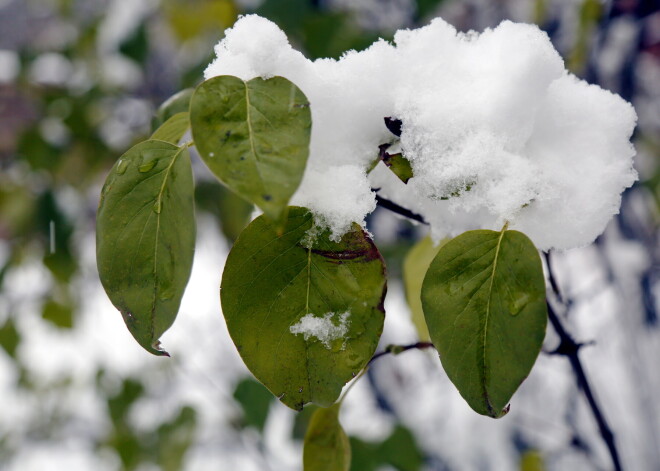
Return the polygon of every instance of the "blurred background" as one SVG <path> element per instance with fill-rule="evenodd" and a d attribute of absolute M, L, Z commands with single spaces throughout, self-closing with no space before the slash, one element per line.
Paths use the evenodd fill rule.
<path fill-rule="evenodd" d="M 625 98 L 634 104 L 640 119 L 634 136 L 640 180 L 624 194 L 621 211 L 594 245 L 553 255 L 553 263 L 567 307 L 560 315 L 578 341 L 593 342 L 580 353 L 602 409 L 614 432 L 625 470 L 660 470 L 660 322 L 657 315 L 660 304 L 660 2 L 633 0 L 0 0 L 0 470 L 300 470 L 302 442 L 310 407 L 297 414 L 283 406 L 248 374 L 230 340 L 219 308 L 218 287 L 227 250 L 248 219 L 252 209 L 215 182 L 195 155 L 198 240 L 192 277 L 176 323 L 162 340 L 172 359 L 153 358 L 135 343 L 101 288 L 95 265 L 95 213 L 104 177 L 117 158 L 134 143 L 147 138 L 156 108 L 176 91 L 197 85 L 217 43 L 239 14 L 255 12 L 276 22 L 308 57 L 339 57 L 344 50 L 365 48 L 379 37 L 390 39 L 396 29 L 420 27 L 438 15 L 462 31 L 495 26 L 504 19 L 538 24 L 551 38 L 572 72 Z M 340 416 L 353 445 L 353 470 L 611 470 L 610 458 L 566 358 L 542 353 L 532 373 L 512 400 L 511 413 L 496 421 L 472 413 L 445 376 L 434 351 L 413 351 L 380 359 L 348 396 Z M 424 232 L 380 208 L 368 219 L 369 227 L 387 260 L 390 277 L 385 330 L 381 345 L 413 343 L 418 337 L 405 302 L 401 276 L 404 256 Z M 550 325 L 544 350 L 551 351 L 558 341 Z"/>

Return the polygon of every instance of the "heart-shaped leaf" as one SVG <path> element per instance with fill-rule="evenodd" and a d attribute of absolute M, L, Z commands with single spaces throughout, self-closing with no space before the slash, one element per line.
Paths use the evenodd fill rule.
<path fill-rule="evenodd" d="M 196 231 L 194 217 L 193 196 L 194 192 L 191 165 L 187 149 L 163 141 L 149 140 L 136 145 L 124 154 L 113 167 L 104 185 L 97 215 L 96 237 L 97 243 L 97 263 L 101 281 L 111 301 L 121 312 L 128 329 L 141 346 L 155 355 L 168 355 L 159 346 L 159 337 L 173 324 L 191 271 Z"/>
<path fill-rule="evenodd" d="M 308 100 L 300 89 L 283 77 L 274 77 L 267 80 L 256 78 L 246 82 L 234 76 L 220 76 L 209 79 L 198 86 L 191 100 L 191 125 L 194 142 L 202 158 L 212 172 L 232 190 L 261 208 L 266 215 L 275 221 L 282 221 L 289 201 L 301 182 L 308 157 L 311 129 L 311 114 Z"/>
<path fill-rule="evenodd" d="M 244 362 L 256 377 L 287 406 L 300 410 L 305 403 L 312 402 L 325 406 L 331 405 L 338 398 L 342 387 L 364 367 L 375 351 L 382 330 L 384 318 L 383 299 L 386 288 L 384 261 L 368 235 L 357 225 L 338 242 L 331 241 L 327 230 L 316 234 L 312 214 L 305 208 L 291 207 L 282 236 L 278 236 L 275 224 L 264 216 L 255 219 L 240 235 L 227 258 L 221 286 L 222 308 L 230 334 Z"/>
<path fill-rule="evenodd" d="M 540 351 L 544 337 L 547 320 L 544 277 L 538 252 L 530 240 L 521 232 L 505 230 L 499 232 L 484 230 L 467 232 L 446 243 L 439 251 L 429 268 L 422 286 L 422 304 L 431 338 L 439 353 L 442 364 L 448 376 L 468 403 L 477 413 L 499 418 L 508 411 L 507 404 L 516 390 L 529 373 Z"/>

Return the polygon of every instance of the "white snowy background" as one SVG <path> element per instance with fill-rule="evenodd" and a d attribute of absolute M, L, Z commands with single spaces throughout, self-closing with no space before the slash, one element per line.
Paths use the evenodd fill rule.
<path fill-rule="evenodd" d="M 194 268 L 176 323 L 161 339 L 172 359 L 151 357 L 136 344 L 102 290 L 96 271 L 93 225 L 88 216 L 96 207 L 101 181 L 85 195 L 63 191 L 57 200 L 76 223 L 75 241 L 81 267 L 74 282 L 82 301 L 74 330 L 61 330 L 41 320 L 40 301 L 53 285 L 39 258 L 7 272 L 0 294 L 0 323 L 11 315 L 23 337 L 17 355 L 23 368 L 0 352 L 0 441 L 10 453 L 0 456 L 1 470 L 121 470 L 121 462 L 111 448 L 95 448 L 110 431 L 106 399 L 99 391 L 98 370 L 103 368 L 102 389 L 117 392 L 124 377 L 143 381 L 147 390 L 131 410 L 130 423 L 137 430 L 149 431 L 188 404 L 197 410 L 198 426 L 194 443 L 185 458 L 185 470 L 301 470 L 302 445 L 289 439 L 295 413 L 276 401 L 272 405 L 263 436 L 249 431 L 238 432 L 232 425 L 242 412 L 231 396 L 237 382 L 248 374 L 229 337 L 220 309 L 218 286 L 229 246 L 210 217 L 200 214 Z M 426 457 L 426 468 L 436 470 L 518 470 L 521 449 L 540 450 L 548 470 L 611 470 L 611 461 L 565 357 L 541 354 L 531 374 L 513 398 L 510 413 L 498 421 L 479 416 L 468 407 L 443 372 L 435 351 L 414 351 L 381 359 L 349 394 L 340 418 L 348 434 L 371 440 L 386 438 L 397 421 L 411 428 Z M 654 217 L 649 195 L 637 187 L 624 200 L 624 221 L 612 220 L 598 243 L 553 255 L 556 275 L 565 297 L 573 300 L 565 324 L 577 340 L 595 343 L 583 348 L 580 354 L 601 407 L 614 432 L 625 470 L 652 470 L 660 469 L 660 372 L 660 331 L 648 318 L 641 290 L 641 277 L 658 269 L 657 229 L 644 240 L 631 238 L 625 230 L 635 223 L 652 231 Z M 102 125 L 108 141 L 120 152 L 147 126 L 154 106 L 147 100 L 128 98 L 142 78 L 134 66 L 116 53 L 117 45 L 143 18 L 159 9 L 159 1 L 112 0 L 97 8 L 107 8 L 97 49 L 102 78 L 130 92 Z M 445 1 L 437 13 L 457 28 L 494 26 L 503 18 L 530 22 L 533 1 L 492 2 L 474 1 Z M 619 91 L 618 74 L 636 37 L 634 20 L 624 15 L 610 25 L 599 39 L 599 53 L 592 61 L 603 86 Z M 354 11 L 358 22 L 369 29 L 411 27 L 413 2 L 404 0 L 350 2 L 338 0 L 329 2 L 330 8 Z M 660 130 L 660 65 L 656 59 L 643 58 L 634 66 L 641 85 L 633 97 L 641 128 L 652 135 Z M 387 317 L 381 345 L 414 343 L 416 338 L 399 280 L 390 280 L 386 302 Z M 44 54 L 32 63 L 30 73 L 35 82 L 62 84 L 93 80 L 81 66 L 54 52 Z M 566 33 L 552 36 L 560 52 L 563 42 L 570 43 L 579 1 L 558 0 L 549 2 L 549 10 Z M 401 223 L 393 214 L 378 210 L 369 222 L 377 243 L 392 241 Z M 0 81 L 10 84 L 21 66 L 11 46 L 0 45 Z M 657 165 L 652 155 L 639 148 L 635 164 L 642 177 Z M 21 7 L 21 1 L 0 0 L 0 17 L 5 25 Z M 44 124 L 44 132 L 55 140 L 62 131 L 56 123 Z M 558 343 L 550 325 L 544 350 L 551 351 Z M 9 258 L 10 244 L 0 238 L 0 261 Z M 195 169 L 202 179 L 205 171 L 200 161 L 195 159 Z M 27 378 L 34 386 L 30 389 L 16 387 Z M 660 297 L 660 285 L 656 280 L 653 303 Z M 66 35 L 73 25 L 57 33 Z M 150 464 L 139 469 L 159 469 Z"/>

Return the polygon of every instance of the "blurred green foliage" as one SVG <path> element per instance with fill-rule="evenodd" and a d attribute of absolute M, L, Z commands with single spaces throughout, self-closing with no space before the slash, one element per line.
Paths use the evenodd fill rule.
<path fill-rule="evenodd" d="M 187 108 L 190 89 L 160 109 L 160 105 L 175 92 L 198 84 L 224 29 L 231 26 L 239 14 L 258 13 L 282 26 L 293 45 L 311 58 L 338 57 L 347 49 L 362 49 L 380 37 L 390 41 L 393 30 L 365 29 L 353 11 L 329 8 L 327 2 L 303 0 L 267 0 L 253 10 L 243 10 L 231 0 L 160 0 L 113 44 L 103 44 L 109 0 L 10 0 L 0 3 L 0 49 L 15 52 L 20 66 L 16 77 L 0 84 L 0 343 L 1 355 L 14 365 L 16 388 L 36 403 L 33 422 L 0 437 L 0 466 L 21 448 L 22 433 L 36 441 L 60 441 L 66 412 L 64 397 L 76 384 L 69 376 L 51 381 L 37 381 L 22 357 L 21 345 L 27 335 L 14 294 L 7 290 L 7 279 L 24 268 L 38 263 L 43 269 L 45 290 L 34 289 L 34 307 L 43 325 L 73 339 L 81 314 L 80 277 L 90 276 L 81 262 L 81 241 L 92 232 L 101 183 L 113 163 L 129 146 L 150 134 L 150 127 Z M 150 397 L 148 376 L 115 378 L 98 366 L 98 393 L 105 399 L 108 426 L 105 435 L 88 437 L 99 449 L 114 451 L 123 469 L 132 470 L 148 464 L 167 471 L 182 469 L 201 422 L 196 410 L 185 405 L 151 428 L 139 428 L 131 416 Z M 368 471 L 387 466 L 404 471 L 421 469 L 423 456 L 409 430 L 397 425 L 390 437 L 380 443 L 351 438 L 354 470 Z M 214 181 L 199 178 L 195 191 L 196 210 L 212 219 L 229 242 L 234 240 L 249 220 L 253 206 Z M 594 43 L 594 34 L 607 14 L 601 1 L 582 0 L 578 6 L 574 37 L 567 54 L 569 68 L 580 75 L 585 72 Z M 263 432 L 273 396 L 255 380 L 247 379 L 237 384 L 233 397 L 243 414 L 241 425 Z M 640 183 L 656 198 L 651 217 L 660 222 L 660 143 L 655 136 L 640 134 L 637 147 L 655 159 Z M 390 243 L 379 244 L 393 276 L 400 276 L 403 257 L 411 246 L 414 233 L 406 225 L 400 231 L 408 235 Z M 446 4 L 460 2 L 417 0 L 406 27 L 423 25 Z M 62 81 L 42 81 L 35 67 L 50 53 L 70 69 Z M 551 0 L 534 0 L 532 19 L 542 26 L 552 21 Z M 301 441 L 315 407 L 309 406 L 296 416 L 292 436 Z M 521 461 L 521 470 L 544 469 L 540 455 L 529 453 Z M 482 26 L 465 20 L 465 25 Z"/>

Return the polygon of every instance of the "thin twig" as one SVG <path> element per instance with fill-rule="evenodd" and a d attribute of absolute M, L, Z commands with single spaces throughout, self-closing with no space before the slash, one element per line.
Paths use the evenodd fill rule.
<path fill-rule="evenodd" d="M 385 350 L 375 354 L 370 360 L 367 366 L 371 365 L 375 360 L 383 356 L 388 354 L 392 354 L 397 355 L 405 351 L 416 349 L 436 348 L 431 342 L 416 342 L 418 343 L 407 345 L 388 345 Z"/>
<path fill-rule="evenodd" d="M 608 423 L 597 402 L 583 366 L 579 358 L 579 351 L 583 344 L 576 342 L 563 325 L 559 317 L 549 302 L 547 302 L 548 312 L 548 317 L 560 339 L 560 345 L 551 353 L 562 355 L 567 357 L 575 375 L 578 386 L 582 391 L 587 401 L 598 426 L 600 434 L 608 449 L 615 471 L 623 470 L 616 445 L 614 435 Z M 557 284 L 551 267 L 549 254 L 545 253 L 549 277 L 551 286 L 558 300 L 563 300 Z"/>
<path fill-rule="evenodd" d="M 376 195 L 376 202 L 378 206 L 382 207 L 402 216 L 407 218 L 421 223 L 427 225 L 429 224 L 422 216 L 389 200 L 378 195 Z"/>

